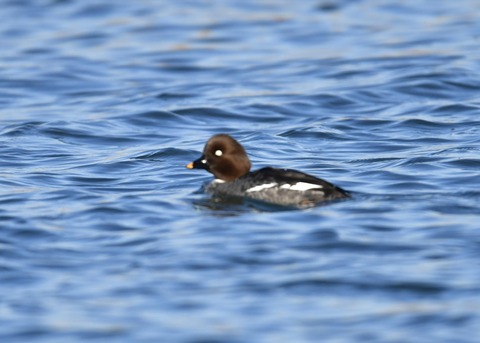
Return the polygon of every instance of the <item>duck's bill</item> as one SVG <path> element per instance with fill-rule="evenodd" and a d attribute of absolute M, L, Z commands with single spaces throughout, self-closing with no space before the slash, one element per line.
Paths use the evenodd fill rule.
<path fill-rule="evenodd" d="M 201 156 L 200 158 L 186 165 L 186 168 L 191 169 L 203 169 L 208 170 L 208 165 L 206 160 L 204 156 Z"/>

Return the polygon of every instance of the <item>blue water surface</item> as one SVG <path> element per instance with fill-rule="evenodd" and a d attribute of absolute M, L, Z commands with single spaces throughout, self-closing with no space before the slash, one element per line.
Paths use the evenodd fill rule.
<path fill-rule="evenodd" d="M 479 343 L 480 337 L 480 2 L 474 0 L 440 1 L 242 0 L 182 1 L 0 0 L 0 342 L 133 342 L 228 343 L 277 342 Z M 206 140 L 215 133 L 230 133 L 246 147 L 255 168 L 270 166 L 295 168 L 328 180 L 352 192 L 354 199 L 305 210 L 289 210 L 242 202 L 222 202 L 198 191 L 212 177 L 205 172 L 185 169 L 187 163 L 198 157 Z"/>

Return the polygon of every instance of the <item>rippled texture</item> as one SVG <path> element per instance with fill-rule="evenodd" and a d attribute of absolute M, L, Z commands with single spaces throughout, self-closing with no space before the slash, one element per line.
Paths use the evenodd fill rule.
<path fill-rule="evenodd" d="M 308 1 L 158 1 L 102 2 L 91 0 L 3 0 L 0 18 L 0 171 L 0 342 L 382 342 L 479 342 L 480 312 L 480 190 L 480 71 L 480 4 L 473 0 L 445 1 Z M 238 202 L 220 203 L 197 191 L 211 177 L 202 171 L 185 170 L 184 165 L 197 157 L 209 135 L 224 132 L 243 142 L 256 168 L 270 165 L 297 169 L 322 177 L 354 193 L 354 199 L 299 212 Z"/>

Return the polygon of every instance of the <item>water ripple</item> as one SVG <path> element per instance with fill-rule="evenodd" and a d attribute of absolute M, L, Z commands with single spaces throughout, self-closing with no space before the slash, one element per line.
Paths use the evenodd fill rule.
<path fill-rule="evenodd" d="M 450 2 L 408 1 L 400 3 L 384 1 L 212 1 L 103 3 L 71 0 L 67 1 L 6 1 L 2 3 L 0 75 L 0 294 L 1 342 L 104 341 L 127 342 L 317 342 L 319 337 L 326 341 L 359 342 L 478 342 L 479 241 L 479 135 L 478 64 L 479 6 L 474 0 Z M 352 199 L 302 211 L 203 194 L 202 185 L 212 179 L 206 171 L 187 170 L 184 165 L 198 157 L 210 135 L 222 132 L 232 134 L 245 146 L 255 169 L 267 166 L 298 169 L 331 181 L 352 192 Z"/>

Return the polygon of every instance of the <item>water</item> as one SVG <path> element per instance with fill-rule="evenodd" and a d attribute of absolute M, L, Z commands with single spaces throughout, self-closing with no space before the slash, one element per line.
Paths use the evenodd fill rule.
<path fill-rule="evenodd" d="M 479 343 L 480 309 L 480 190 L 480 118 L 480 4 L 475 0 L 432 1 L 153 1 L 117 2 L 41 0 L 2 0 L 0 28 L 0 228 L 0 342 L 426 342 Z M 220 203 L 197 191 L 211 177 L 204 172 L 184 169 L 186 164 L 197 157 L 207 139 L 214 133 L 229 133 L 244 144 L 256 169 L 267 165 L 294 168 L 322 177 L 354 193 L 354 199 L 303 211 L 261 207 L 246 203 Z"/>

